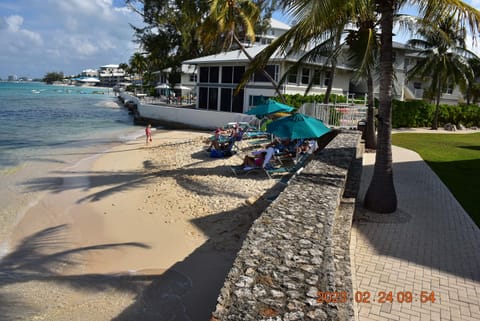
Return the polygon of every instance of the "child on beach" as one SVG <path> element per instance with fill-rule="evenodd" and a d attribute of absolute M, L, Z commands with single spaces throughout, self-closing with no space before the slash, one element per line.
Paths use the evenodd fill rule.
<path fill-rule="evenodd" d="M 151 124 L 148 124 L 146 128 L 145 127 L 146 139 L 146 144 L 149 144 L 149 142 L 152 142 L 152 135 L 151 128 Z"/>

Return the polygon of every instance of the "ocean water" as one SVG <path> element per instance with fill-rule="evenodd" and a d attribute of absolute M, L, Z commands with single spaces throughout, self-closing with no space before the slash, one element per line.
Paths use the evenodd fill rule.
<path fill-rule="evenodd" d="M 118 105 L 111 89 L 47 85 L 42 83 L 19 82 L 21 83 L 0 82 L 0 258 L 6 247 L 4 241 L 27 209 L 38 201 L 46 191 L 37 183 L 50 172 L 73 166 L 83 159 L 93 157 L 117 144 L 143 135 L 143 128 L 133 125 L 133 120 L 126 110 Z"/>

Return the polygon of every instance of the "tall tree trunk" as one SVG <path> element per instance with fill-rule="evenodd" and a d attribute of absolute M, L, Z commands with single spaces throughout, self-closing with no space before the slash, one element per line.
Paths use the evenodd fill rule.
<path fill-rule="evenodd" d="M 330 71 L 330 75 L 325 93 L 323 104 L 328 104 L 329 102 L 330 97 L 333 85 L 335 74 L 337 63 L 337 57 L 333 55 L 332 62 Z M 337 31 L 335 37 L 335 46 L 334 50 L 335 52 L 340 45 L 341 37 L 341 32 Z"/>
<path fill-rule="evenodd" d="M 367 118 L 367 122 L 365 130 L 365 147 L 369 149 L 376 149 L 377 144 L 376 139 L 375 129 L 374 112 L 374 106 L 373 83 L 373 78 L 370 69 L 367 72 L 367 81 L 368 103 Z"/>
<path fill-rule="evenodd" d="M 438 120 L 439 108 L 441 92 L 440 79 L 440 74 L 437 80 L 436 100 L 435 110 L 433 122 L 432 127 L 433 130 L 437 130 L 438 128 Z"/>
<path fill-rule="evenodd" d="M 262 71 L 265 76 L 272 84 L 277 94 L 280 98 L 282 102 L 282 103 L 286 104 L 287 103 L 283 95 L 280 91 L 277 83 L 266 70 L 262 68 Z M 253 61 L 253 57 L 250 56 L 243 45 L 235 34 L 234 33 L 233 37 L 235 41 L 250 62 Z"/>
<path fill-rule="evenodd" d="M 392 44 L 393 17 L 394 11 L 394 0 L 385 0 L 383 1 L 377 1 L 378 7 L 381 14 L 381 22 L 380 81 L 379 107 L 378 128 L 378 137 L 376 153 L 376 157 L 373 176 L 365 196 L 364 205 L 366 208 L 379 213 L 393 213 L 397 208 L 397 199 L 393 179 L 391 139 L 391 120 L 393 77 Z"/>

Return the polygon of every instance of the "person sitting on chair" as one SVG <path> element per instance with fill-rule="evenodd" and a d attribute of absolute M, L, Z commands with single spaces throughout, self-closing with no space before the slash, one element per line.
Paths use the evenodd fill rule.
<path fill-rule="evenodd" d="M 217 128 L 215 131 L 213 139 L 212 138 L 211 143 L 207 150 L 207 151 L 211 151 L 212 147 L 217 150 L 221 150 L 226 148 L 229 144 L 229 141 L 224 142 L 222 143 L 220 142 L 221 138 L 221 136 L 225 134 L 225 130 L 224 132 L 221 128 Z"/>
<path fill-rule="evenodd" d="M 266 158 L 267 153 L 266 151 L 262 151 L 257 154 L 256 152 L 253 156 L 246 155 L 241 165 L 239 165 L 245 169 L 251 168 L 262 167 Z"/>

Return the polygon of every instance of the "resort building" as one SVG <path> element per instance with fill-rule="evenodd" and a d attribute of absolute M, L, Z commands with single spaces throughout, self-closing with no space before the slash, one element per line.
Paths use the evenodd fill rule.
<path fill-rule="evenodd" d="M 106 87 L 112 87 L 119 83 L 124 82 L 126 74 L 124 70 L 120 68 L 118 64 L 111 64 L 107 65 L 101 66 L 98 72 L 98 76 L 100 81 L 99 86 Z"/>
<path fill-rule="evenodd" d="M 86 69 L 82 71 L 81 74 L 82 77 L 91 77 L 98 78 L 99 74 L 99 71 L 96 69 Z"/>
<path fill-rule="evenodd" d="M 236 88 L 249 64 L 249 60 L 240 49 L 184 61 L 185 66 L 195 66 L 198 76 L 195 88 L 197 99 L 197 108 L 211 110 L 242 113 L 254 106 L 267 97 L 277 96 L 274 86 L 261 71 L 256 72 L 242 89 L 235 93 Z M 285 80 L 279 87 L 279 91 L 283 94 L 305 94 L 310 83 L 312 83 L 308 94 L 312 95 L 325 93 L 330 76 L 330 66 L 325 58 L 319 58 L 315 61 L 308 61 L 294 71 L 289 71 L 290 67 L 300 60 L 300 54 L 287 56 L 283 54 L 275 53 L 264 70 L 278 83 L 285 75 Z M 419 52 L 400 43 L 394 41 L 394 98 L 402 101 L 407 100 L 419 100 L 424 99 L 424 89 L 429 87 L 429 80 L 419 79 L 407 80 L 407 71 L 413 67 L 417 61 L 422 59 Z M 339 55 L 337 66 L 333 80 L 332 93 L 347 96 L 365 96 L 367 91 L 365 80 L 355 80 L 355 67 L 350 64 L 346 55 Z M 272 19 L 271 28 L 267 33 L 257 37 L 257 43 L 245 49 L 252 58 L 259 53 L 274 39 L 288 30 L 289 26 Z M 443 93 L 441 99 L 441 104 L 456 104 L 464 100 L 458 86 L 452 86 Z M 379 88 L 378 79 L 374 79 L 374 95 L 378 98 Z M 194 76 L 190 74 L 190 82 Z"/>
<path fill-rule="evenodd" d="M 247 56 L 240 49 L 186 61 L 185 64 L 196 65 L 198 70 L 197 91 L 197 107 L 203 109 L 243 113 L 264 99 L 277 95 L 273 85 L 265 75 L 263 71 L 257 71 L 244 88 L 239 90 L 237 95 L 235 91 L 249 63 Z M 310 62 L 297 70 L 288 74 L 285 82 L 280 85 L 279 90 L 282 94 L 304 94 L 311 80 L 313 84 L 310 90 L 310 94 L 319 94 L 324 93 L 331 73 L 324 69 L 325 61 L 321 59 L 318 61 Z M 290 66 L 297 61 L 299 57 L 287 56 L 276 54 L 270 59 L 269 63 L 264 69 L 277 84 Z M 348 94 L 349 83 L 354 70 L 346 65 L 338 64 L 333 86 L 332 93 L 344 95 Z M 245 49 L 253 58 L 268 45 L 260 45 Z"/>

